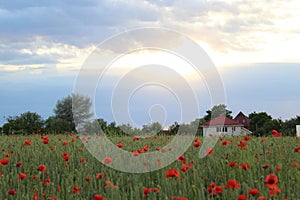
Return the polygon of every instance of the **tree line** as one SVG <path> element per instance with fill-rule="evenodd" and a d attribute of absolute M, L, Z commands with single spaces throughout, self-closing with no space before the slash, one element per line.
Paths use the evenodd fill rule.
<path fill-rule="evenodd" d="M 18 116 L 11 116 L 6 119 L 8 121 L 2 127 L 2 134 L 8 135 L 15 134 L 20 134 L 25 135 L 39 133 L 44 133 L 59 134 L 67 132 L 76 132 L 76 128 L 80 128 L 81 124 L 85 130 L 92 132 L 96 132 L 100 130 L 106 134 L 115 135 L 121 135 L 128 134 L 133 136 L 143 134 L 151 135 L 154 134 L 164 134 L 164 133 L 172 135 L 177 134 L 179 130 L 183 133 L 189 133 L 196 130 L 198 135 L 202 135 L 202 130 L 201 125 L 220 115 L 224 115 L 229 118 L 233 119 L 232 111 L 228 110 L 226 105 L 222 104 L 214 106 L 209 110 L 206 111 L 206 115 L 201 118 L 198 118 L 188 124 L 179 124 L 178 122 L 174 122 L 167 130 L 163 130 L 162 125 L 158 122 L 144 125 L 140 128 L 133 127 L 129 124 L 118 125 L 114 122 L 109 123 L 103 119 L 95 119 L 91 120 L 92 115 L 90 111 L 91 101 L 88 97 L 73 94 L 59 100 L 58 100 L 53 110 L 54 115 L 44 120 L 38 113 L 28 111 Z M 295 133 L 295 128 L 297 124 L 300 124 L 300 115 L 284 121 L 280 119 L 273 119 L 272 116 L 265 112 L 253 112 L 248 115 L 250 122 L 250 131 L 252 131 L 254 136 L 265 136 L 270 135 L 272 130 L 277 130 L 286 136 L 293 136 Z"/>

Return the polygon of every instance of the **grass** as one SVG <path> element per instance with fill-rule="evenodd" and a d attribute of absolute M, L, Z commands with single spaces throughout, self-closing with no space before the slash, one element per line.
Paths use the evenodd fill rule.
<path fill-rule="evenodd" d="M 261 138 L 251 138 L 247 143 L 246 149 L 241 149 L 238 145 L 243 138 L 224 138 L 216 144 L 212 154 L 202 159 L 198 157 L 200 147 L 196 148 L 192 143 L 185 154 L 185 166 L 192 166 L 187 172 L 180 172 L 183 165 L 181 161 L 177 160 L 165 168 L 147 173 L 133 174 L 117 171 L 104 165 L 91 155 L 86 149 L 77 135 L 67 135 L 48 135 L 49 143 L 45 145 L 39 135 L 25 136 L 0 136 L 0 145 L 2 152 L 0 159 L 7 158 L 10 162 L 4 166 L 0 166 L 0 199 L 32 199 L 37 192 L 40 199 L 85 199 L 93 199 L 93 194 L 99 194 L 108 199 L 171 199 L 175 197 L 185 197 L 189 199 L 209 199 L 211 194 L 206 191 L 212 181 L 223 188 L 222 193 L 215 195 L 211 199 L 237 199 L 240 194 L 244 194 L 249 199 L 257 199 L 260 195 L 270 199 L 300 199 L 300 152 L 295 152 L 295 148 L 300 145 L 300 140 L 292 137 L 284 137 L 276 138 L 268 137 L 264 143 Z M 109 137 L 114 144 L 123 143 L 123 149 L 130 151 L 140 149 L 147 145 L 149 146 L 148 152 L 160 150 L 173 139 L 169 136 L 160 136 L 133 141 L 132 137 L 122 136 L 124 137 Z M 268 174 L 275 174 L 278 178 L 278 187 L 282 191 L 271 198 L 269 190 L 264 183 Z M 237 189 L 227 189 L 226 185 L 229 179 L 236 179 L 241 186 Z M 166 173 L 172 167 L 180 173 L 180 177 L 166 178 Z M 259 189 L 259 194 L 254 197 L 246 193 L 253 188 Z M 159 188 L 158 192 L 151 191 L 144 196 L 144 188 Z M 39 172 L 36 167 L 42 164 L 46 166 L 46 172 Z M 25 173 L 27 178 L 18 181 L 18 174 Z M 62 153 L 69 153 L 69 161 L 64 161 Z M 244 169 L 240 168 L 243 163 L 248 163 L 251 168 Z M 7 193 L 12 189 L 16 191 L 15 196 Z M 30 146 L 25 146 L 23 142 L 31 140 Z M 229 163 L 233 161 L 237 164 L 233 167 L 229 167 Z M 74 194 L 74 186 L 78 186 L 80 190 Z M 98 173 L 103 173 L 105 177 L 97 178 Z M 230 143 L 225 146 L 221 145 L 225 141 Z M 46 178 L 50 178 L 50 182 L 45 184 Z M 19 162 L 23 164 L 19 167 L 15 166 Z M 268 164 L 268 168 L 262 167 Z M 275 170 L 279 166 L 281 170 Z M 203 137 L 198 139 L 203 141 Z"/>

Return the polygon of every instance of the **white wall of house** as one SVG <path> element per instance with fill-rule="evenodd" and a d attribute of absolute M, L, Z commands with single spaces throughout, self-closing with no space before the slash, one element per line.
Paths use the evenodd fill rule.
<path fill-rule="evenodd" d="M 203 127 L 203 136 L 208 136 L 212 135 L 216 136 L 235 136 L 246 135 L 251 133 L 250 131 L 246 129 L 241 127 L 242 126 L 211 126 L 209 127 Z"/>
<path fill-rule="evenodd" d="M 300 125 L 296 125 L 296 136 L 299 137 L 300 137 Z"/>

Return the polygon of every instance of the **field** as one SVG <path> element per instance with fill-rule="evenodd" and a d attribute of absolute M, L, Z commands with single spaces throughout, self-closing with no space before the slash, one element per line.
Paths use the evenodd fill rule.
<path fill-rule="evenodd" d="M 71 134 L 53 135 L 42 136 L 38 135 L 26 136 L 0 136 L 1 153 L 0 158 L 0 199 L 108 199 L 193 199 L 287 199 L 291 200 L 300 199 L 300 139 L 289 137 L 274 137 L 258 138 L 252 137 L 221 138 L 213 149 L 207 152 L 207 156 L 201 160 L 198 156 L 203 138 L 195 139 L 185 154 L 170 165 L 160 170 L 147 173 L 133 174 L 119 172 L 104 165 L 93 157 L 84 147 L 79 136 Z M 111 141 L 116 144 L 119 142 L 119 147 L 131 151 L 140 149 L 136 155 L 154 151 L 172 151 L 172 148 L 164 149 L 164 145 L 171 140 L 172 136 L 157 136 L 138 140 L 125 136 L 123 137 L 110 137 Z M 114 158 L 109 158 L 107 162 L 114 162 Z"/>

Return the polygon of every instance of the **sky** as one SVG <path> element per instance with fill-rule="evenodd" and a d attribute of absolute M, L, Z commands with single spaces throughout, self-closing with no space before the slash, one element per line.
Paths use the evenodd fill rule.
<path fill-rule="evenodd" d="M 44 119 L 52 114 L 57 100 L 67 96 L 76 90 L 76 82 L 91 55 L 98 50 L 109 58 L 114 58 L 105 74 L 95 87 L 94 95 L 95 115 L 110 121 L 127 122 L 122 111 L 130 113 L 133 124 L 138 126 L 155 120 L 168 124 L 177 121 L 189 121 L 196 115 L 202 116 L 216 103 L 225 103 L 235 116 L 240 110 L 247 114 L 254 112 L 267 112 L 274 118 L 288 119 L 300 114 L 300 94 L 298 88 L 300 84 L 300 58 L 299 54 L 300 34 L 300 2 L 296 0 L 276 1 L 268 0 L 254 1 L 238 0 L 226 1 L 204 0 L 185 1 L 181 0 L 159 0 L 145 1 L 131 0 L 127 1 L 117 0 L 107 1 L 85 0 L 56 0 L 48 1 L 28 0 L 0 1 L 0 126 L 6 122 L 5 117 L 15 116 L 27 111 L 38 112 Z M 142 37 L 148 45 L 164 46 L 168 49 L 138 49 L 128 52 L 141 44 L 126 42 L 114 42 L 114 49 L 102 44 L 130 31 L 150 27 L 173 31 L 193 41 L 201 47 L 214 64 L 219 75 L 214 80 L 222 82 L 224 101 L 212 100 L 214 83 L 206 83 L 207 73 L 198 74 L 188 61 L 177 55 L 171 53 L 177 49 L 185 45 L 168 36 L 156 37 L 146 32 Z M 183 111 L 199 109 L 199 113 L 194 113 L 182 118 Z M 197 104 L 197 109 L 193 103 L 188 89 L 192 89 Z M 95 61 L 100 70 L 104 68 L 101 58 Z M 147 85 L 136 80 L 148 80 Z M 131 90 L 127 99 L 125 98 L 127 90 Z M 113 49 L 127 52 L 109 51 Z M 190 104 L 186 109 L 184 103 Z M 164 84 L 154 84 L 155 81 Z M 129 47 L 125 45 L 134 44 Z"/>

